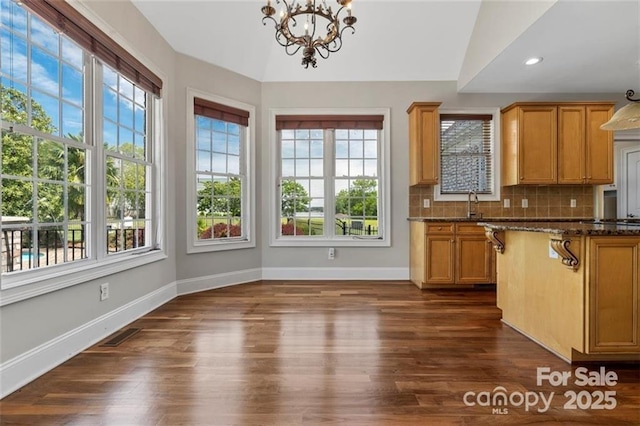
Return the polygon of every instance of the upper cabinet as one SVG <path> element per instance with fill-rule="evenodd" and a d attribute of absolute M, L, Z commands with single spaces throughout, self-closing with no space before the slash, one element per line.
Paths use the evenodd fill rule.
<path fill-rule="evenodd" d="M 410 185 L 429 185 L 438 184 L 440 161 L 439 113 L 438 108 L 441 103 L 437 102 L 415 102 L 408 108 L 409 120 L 410 160 Z"/>
<path fill-rule="evenodd" d="M 600 130 L 600 125 L 608 121 L 613 113 L 614 103 L 605 102 L 590 102 L 582 103 L 514 103 L 502 111 L 503 185 L 536 184 L 540 185 L 557 184 L 604 184 L 613 182 L 613 132 Z"/>

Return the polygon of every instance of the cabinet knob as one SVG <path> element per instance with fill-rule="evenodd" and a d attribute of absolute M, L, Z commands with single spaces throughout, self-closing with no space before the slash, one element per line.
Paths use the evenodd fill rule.
<path fill-rule="evenodd" d="M 520 176 L 520 180 L 523 180 L 523 176 Z"/>
<path fill-rule="evenodd" d="M 442 230 L 442 227 L 438 227 L 438 230 Z"/>

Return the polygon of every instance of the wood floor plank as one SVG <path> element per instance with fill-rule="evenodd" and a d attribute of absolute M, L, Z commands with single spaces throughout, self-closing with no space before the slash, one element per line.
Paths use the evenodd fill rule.
<path fill-rule="evenodd" d="M 493 424 L 640 424 L 640 369 L 637 364 L 606 364 L 606 368 L 618 373 L 618 384 L 606 387 L 579 387 L 571 381 L 565 386 L 537 385 L 536 368 L 573 372 L 578 365 L 571 366 L 500 322 L 493 289 L 421 291 L 408 282 L 355 282 L 335 280 L 318 282 L 298 281 L 263 281 L 178 297 L 128 326 L 142 330 L 114 348 L 97 344 L 0 401 L 0 425 L 310 425 L 411 425 L 434 424 L 472 425 Z M 494 405 L 465 404 L 465 393 L 493 392 L 498 386 L 510 393 L 555 393 L 547 412 L 537 412 L 538 406 L 507 405 L 507 414 L 493 414 Z M 564 392 L 605 391 L 615 391 L 616 408 L 612 410 L 566 409 Z M 590 370 L 597 370 L 601 365 L 583 365 Z"/>

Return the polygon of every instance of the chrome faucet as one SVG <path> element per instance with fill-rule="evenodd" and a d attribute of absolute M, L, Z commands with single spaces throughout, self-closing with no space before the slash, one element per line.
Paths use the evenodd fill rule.
<path fill-rule="evenodd" d="M 473 204 L 477 205 L 479 201 L 478 198 L 477 194 L 474 190 L 470 190 L 468 194 L 467 209 L 467 218 L 469 218 L 476 217 L 478 214 L 476 210 L 476 207 L 475 205 L 472 210 L 472 195 L 473 197 Z"/>

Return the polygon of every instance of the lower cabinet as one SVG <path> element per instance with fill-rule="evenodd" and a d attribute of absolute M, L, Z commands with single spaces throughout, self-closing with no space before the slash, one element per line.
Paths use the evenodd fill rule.
<path fill-rule="evenodd" d="M 428 222 L 412 222 L 411 229 L 411 279 L 419 288 L 438 287 L 495 283 L 495 253 L 491 245 L 485 237 L 484 228 L 478 226 L 474 223 Z"/>
<path fill-rule="evenodd" d="M 599 353 L 640 352 L 640 346 L 640 237 L 617 237 L 594 237 L 590 239 L 589 249 L 589 262 L 587 296 L 588 302 L 587 319 L 587 353 Z"/>

